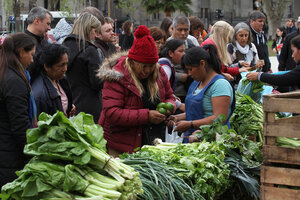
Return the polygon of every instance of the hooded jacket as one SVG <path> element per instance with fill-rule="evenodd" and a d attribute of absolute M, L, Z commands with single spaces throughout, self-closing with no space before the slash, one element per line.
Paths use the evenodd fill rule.
<path fill-rule="evenodd" d="M 89 42 L 85 41 L 85 49 L 82 43 L 79 50 L 78 43 L 78 39 L 76 35 L 71 34 L 64 40 L 63 44 L 70 49 L 69 58 L 68 69 L 66 75 L 67 75 L 67 79 L 70 85 L 73 98 L 73 102 L 76 107 L 76 115 L 80 112 L 84 112 L 93 115 L 95 123 L 99 118 L 101 111 L 102 106 L 101 103 L 101 90 L 103 85 L 101 80 L 96 76 L 97 71 L 99 67 L 100 61 L 99 55 L 96 46 Z"/>
<path fill-rule="evenodd" d="M 136 148 L 141 146 L 142 132 L 142 126 L 147 124 L 149 120 L 148 118 L 149 110 L 143 108 L 142 98 L 129 73 L 125 64 L 128 52 L 120 52 L 105 60 L 98 73 L 98 77 L 104 80 L 104 86 L 102 92 L 102 97 L 103 109 L 98 123 L 104 128 L 104 137 L 107 141 L 107 146 L 121 152 L 133 152 Z M 159 68 L 159 75 L 157 79 L 159 90 L 160 102 L 172 102 L 175 108 L 175 98 L 167 77 L 162 68 Z"/>

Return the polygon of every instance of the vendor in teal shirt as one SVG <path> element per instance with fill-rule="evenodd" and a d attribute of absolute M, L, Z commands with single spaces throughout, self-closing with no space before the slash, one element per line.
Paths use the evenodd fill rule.
<path fill-rule="evenodd" d="M 191 135 L 195 131 L 202 125 L 211 124 L 213 120 L 217 118 L 221 114 L 226 115 L 226 121 L 223 122 L 230 127 L 229 119 L 234 109 L 235 104 L 234 91 L 231 85 L 221 74 L 221 67 L 220 62 L 217 56 L 217 51 L 213 45 L 207 45 L 202 48 L 200 47 L 195 47 L 187 50 L 182 60 L 182 63 L 188 71 L 188 73 L 194 80 L 189 89 L 187 96 L 185 100 L 186 112 L 182 114 L 169 116 L 169 120 L 174 122 L 176 127 L 174 131 L 184 132 L 184 143 L 195 141 L 195 137 Z"/>

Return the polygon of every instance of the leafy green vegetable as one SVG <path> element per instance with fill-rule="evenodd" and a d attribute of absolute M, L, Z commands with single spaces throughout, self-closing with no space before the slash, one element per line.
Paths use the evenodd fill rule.
<path fill-rule="evenodd" d="M 300 148 L 300 141 L 296 138 L 279 137 L 278 137 L 277 136 L 276 141 L 277 146 L 289 148 Z"/>
<path fill-rule="evenodd" d="M 263 113 L 262 106 L 253 101 L 249 96 L 241 94 L 242 93 L 236 93 L 236 107 L 230 119 L 230 122 L 231 128 L 235 130 L 239 134 L 243 136 L 248 136 L 246 137 L 252 136 L 254 137 L 259 136 L 260 142 L 262 142 L 263 117 Z"/>
<path fill-rule="evenodd" d="M 159 163 L 155 161 L 148 160 L 147 158 L 126 158 L 123 162 L 128 165 L 132 167 L 139 172 L 141 180 L 143 184 L 143 188 L 144 194 L 139 195 L 139 199 L 152 200 L 160 199 L 163 200 L 172 200 L 179 199 L 186 200 L 205 199 L 197 193 L 187 184 L 183 180 L 183 179 L 176 175 L 178 173 L 187 172 L 187 170 L 182 170 L 174 168 L 164 164 Z"/>
<path fill-rule="evenodd" d="M 186 172 L 179 172 L 177 175 L 183 178 L 196 192 L 200 194 L 206 199 L 213 199 L 216 194 L 222 194 L 230 185 L 229 175 L 230 171 L 227 164 L 224 162 L 225 156 L 224 151 L 215 143 L 201 142 L 203 143 L 198 143 L 165 145 L 163 144 L 155 146 L 145 146 L 138 152 L 134 154 L 123 154 L 121 158 L 147 158 L 167 165 L 178 169 L 189 170 Z"/>
<path fill-rule="evenodd" d="M 23 169 L 17 173 L 18 177 L 16 180 L 3 186 L 1 195 L 2 200 L 11 199 L 21 199 L 25 200 L 34 199 L 78 199 L 82 198 L 91 200 L 94 199 L 136 199 L 138 193 L 142 193 L 141 184 L 138 174 L 132 167 L 126 165 L 120 161 L 115 159 L 108 155 L 105 151 L 106 142 L 103 137 L 103 131 L 101 127 L 94 123 L 92 116 L 84 113 L 80 113 L 76 116 L 70 119 L 66 118 L 64 114 L 59 111 L 52 116 L 42 113 L 39 118 L 38 127 L 27 131 L 27 144 L 24 149 L 24 153 L 35 156 Z M 78 193 L 80 196 L 73 196 Z"/>

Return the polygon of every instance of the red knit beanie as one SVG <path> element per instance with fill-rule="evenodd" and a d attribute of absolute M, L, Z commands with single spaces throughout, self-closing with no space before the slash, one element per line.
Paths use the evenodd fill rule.
<path fill-rule="evenodd" d="M 132 46 L 128 54 L 128 57 L 135 61 L 142 63 L 152 64 L 157 63 L 159 58 L 157 50 L 154 39 L 152 37 L 148 28 L 144 25 L 140 25 L 137 29 L 134 34 L 135 38 Z"/>

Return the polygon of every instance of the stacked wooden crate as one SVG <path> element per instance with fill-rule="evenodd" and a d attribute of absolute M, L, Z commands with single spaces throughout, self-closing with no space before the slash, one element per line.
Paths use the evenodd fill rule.
<path fill-rule="evenodd" d="M 261 200 L 300 200 L 300 148 L 292 148 L 278 147 L 276 144 L 276 137 L 300 138 L 300 116 L 294 116 L 289 118 L 275 119 L 275 113 L 280 112 L 300 113 L 300 92 L 293 92 L 289 93 L 267 95 L 263 97 L 264 123 L 264 136 L 263 153 L 264 159 L 261 171 Z"/>

